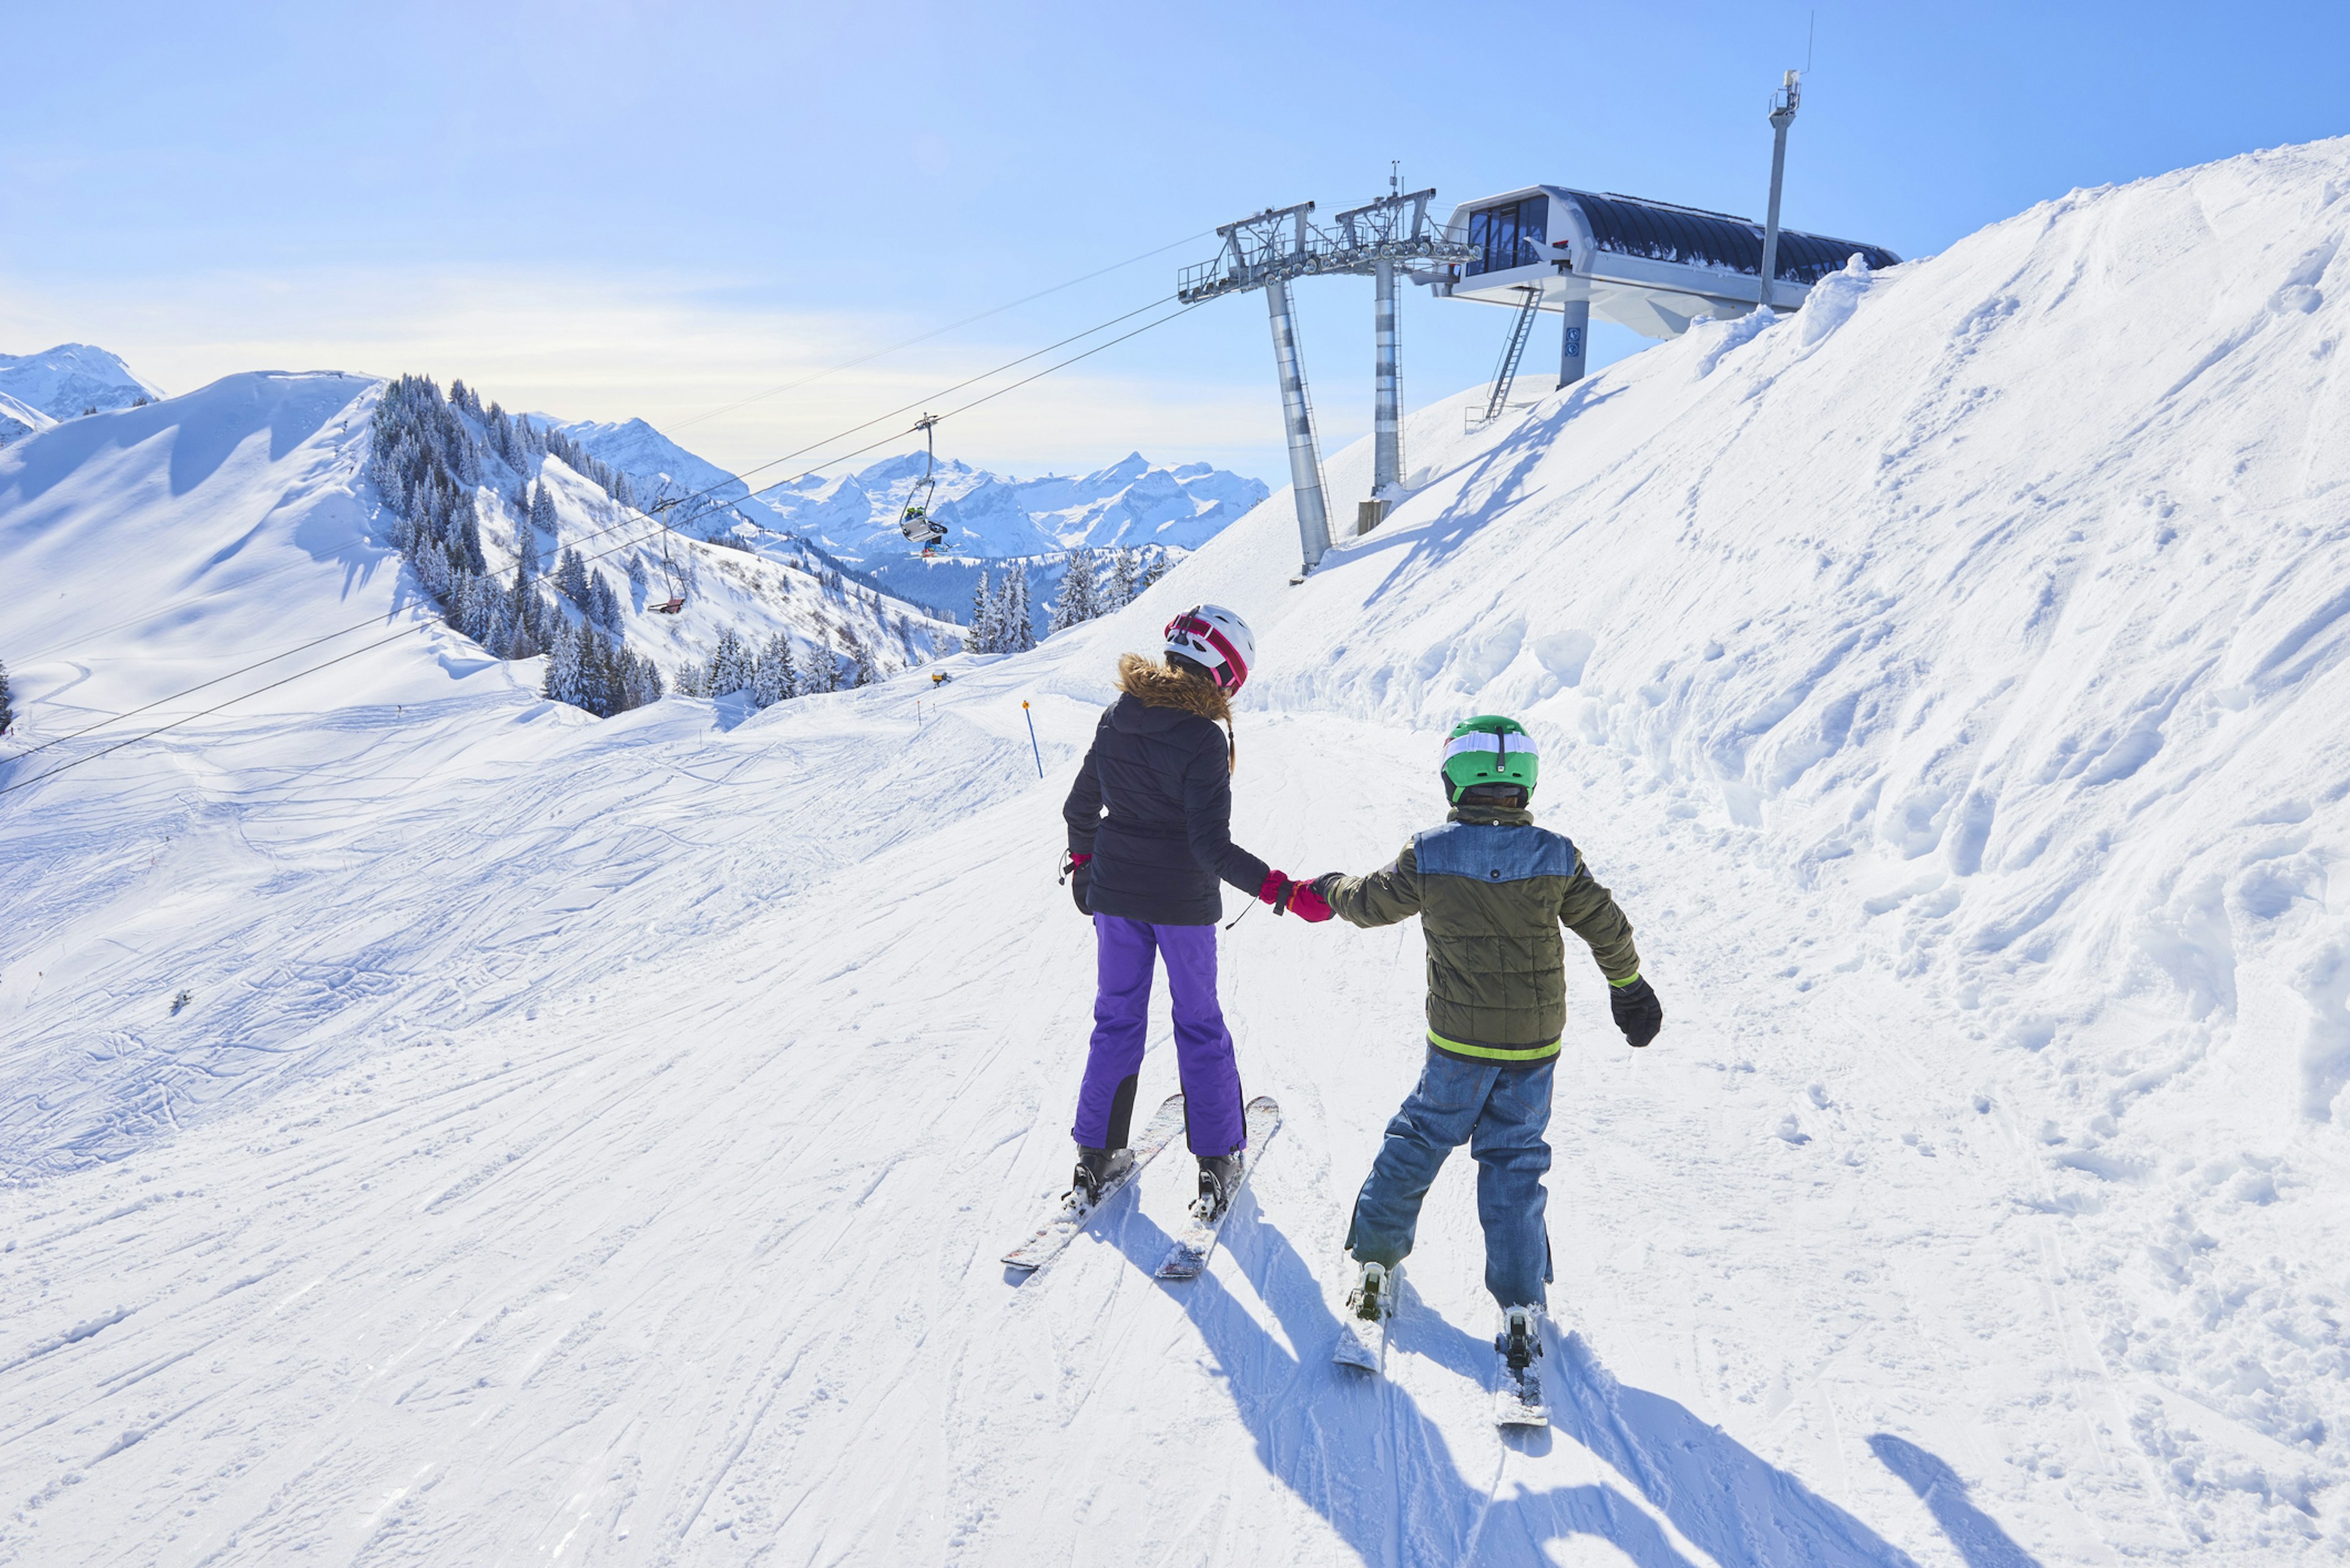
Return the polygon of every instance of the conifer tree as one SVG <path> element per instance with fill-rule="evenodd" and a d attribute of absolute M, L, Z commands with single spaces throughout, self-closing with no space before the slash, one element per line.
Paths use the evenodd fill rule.
<path fill-rule="evenodd" d="M 533 526 L 555 533 L 559 526 L 550 489 L 543 475 L 534 488 L 529 509 L 529 516 Z"/>
<path fill-rule="evenodd" d="M 517 516 L 515 530 L 519 576 L 525 580 L 536 580 L 542 574 L 544 566 L 537 528 L 528 521 L 526 514 Z"/>
<path fill-rule="evenodd" d="M 560 592 L 585 614 L 590 609 L 591 593 L 585 560 L 576 547 L 567 547 L 562 555 L 556 578 L 556 586 Z"/>
<path fill-rule="evenodd" d="M 1090 553 L 1082 550 L 1074 553 L 1069 561 L 1050 623 L 1051 632 L 1058 632 L 1094 618 L 1098 613 Z"/>
<path fill-rule="evenodd" d="M 590 620 L 608 632 L 618 634 L 622 627 L 621 608 L 606 576 L 599 570 L 590 573 L 589 604 L 587 610 Z"/>
<path fill-rule="evenodd" d="M 541 694 L 553 701 L 577 704 L 579 697 L 579 637 L 567 623 L 556 626 L 550 648 Z"/>
<path fill-rule="evenodd" d="M 750 655 L 737 632 L 731 626 L 722 629 L 710 665 L 709 694 L 714 698 L 728 696 L 750 685 L 754 673 Z"/>
<path fill-rule="evenodd" d="M 1139 569 L 1135 553 L 1128 547 L 1120 546 L 1112 551 L 1110 566 L 1104 585 L 1097 592 L 1098 613 L 1107 614 L 1122 608 L 1132 602 L 1138 591 Z"/>
<path fill-rule="evenodd" d="M 632 605 L 640 607 L 650 596 L 649 572 L 642 556 L 632 552 L 627 570 L 632 598 Z"/>
<path fill-rule="evenodd" d="M 969 651 L 975 653 L 992 653 L 997 651 L 998 605 L 989 572 L 983 567 L 975 588 L 970 629 L 966 641 Z"/>
<path fill-rule="evenodd" d="M 1016 653 L 1033 649 L 1035 645 L 1030 598 L 1030 587 L 1025 562 L 1015 562 L 1005 576 L 999 597 L 999 650 Z"/>
<path fill-rule="evenodd" d="M 789 636 L 780 630 L 774 634 L 758 662 L 753 683 L 753 700 L 755 706 L 764 709 L 797 695 L 797 680 Z"/>
<path fill-rule="evenodd" d="M 0 661 L 0 734 L 5 734 L 13 724 L 14 715 L 10 686 L 8 681 L 5 661 Z"/>

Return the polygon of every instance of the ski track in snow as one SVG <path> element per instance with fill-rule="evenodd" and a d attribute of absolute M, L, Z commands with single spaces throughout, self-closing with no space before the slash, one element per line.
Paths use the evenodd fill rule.
<path fill-rule="evenodd" d="M 0 1563 L 1634 1563 L 1817 1568 L 2340 1560 L 2350 1345 L 2340 1324 L 2350 937 L 2328 902 L 2342 850 L 2350 142 L 2259 154 L 2119 189 L 2075 193 L 1877 279 L 1851 274 L 1791 320 L 1719 323 L 1465 438 L 1451 400 L 1410 422 L 1415 493 L 1378 532 L 1283 587 L 1295 563 L 1285 493 L 1124 613 L 1034 653 L 787 704 L 727 730 L 677 700 L 598 724 L 536 700 L 442 628 L 0 802 Z M 1607 1026 L 1605 984 L 1573 953 L 1549 1212 L 1558 1277 L 1544 1372 L 1552 1427 L 1503 1436 L 1471 1165 L 1451 1161 L 1432 1190 L 1381 1382 L 1329 1365 L 1347 1276 L 1337 1250 L 1355 1186 L 1418 1070 L 1420 943 L 1411 928 L 1310 928 L 1256 909 L 1220 940 L 1246 1089 L 1282 1101 L 1286 1120 L 1207 1274 L 1190 1285 L 1150 1278 L 1181 1218 L 1190 1163 L 1172 1153 L 1024 1283 L 997 1257 L 1066 1178 L 1066 1123 L 1090 1013 L 1091 947 L 1053 867 L 1060 801 L 1117 653 L 1202 594 L 1260 628 L 1260 672 L 1240 716 L 1235 836 L 1302 875 L 1379 865 L 1439 815 L 1431 737 L 1471 711 L 1526 719 L 1545 744 L 1540 805 L 1638 925 L 1668 1014 L 1658 1044 L 1628 1053 Z M 79 596 L 110 625 L 116 606 L 211 592 L 178 639 L 272 647 L 273 606 L 349 596 L 399 612 L 328 524 L 363 498 L 348 433 L 329 430 L 361 384 L 290 378 L 304 417 L 106 448 L 100 415 L 0 458 L 0 561 L 61 571 L 42 471 L 87 511 L 125 493 L 174 496 L 219 539 L 159 537 Z M 141 645 L 25 612 L 6 640 L 63 641 L 25 686 L 31 742 L 72 727 L 72 711 L 130 705 Z M 229 541 L 270 600 L 215 590 Z M 1162 1014 L 1140 1103 L 1175 1086 Z M 1368 452 L 1330 461 L 1336 493 L 1367 484 Z"/>

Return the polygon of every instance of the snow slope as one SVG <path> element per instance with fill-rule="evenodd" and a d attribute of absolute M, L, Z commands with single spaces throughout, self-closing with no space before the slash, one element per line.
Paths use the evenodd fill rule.
<path fill-rule="evenodd" d="M 0 355 L 0 393 L 36 408 L 54 421 L 71 420 L 89 411 L 109 411 L 161 399 L 161 391 L 135 375 L 117 355 L 89 345 L 64 344 L 40 353 L 22 356 Z"/>
<path fill-rule="evenodd" d="M 0 393 L 0 441 L 14 440 L 49 427 L 57 422 L 40 410 L 5 393 Z"/>
<path fill-rule="evenodd" d="M 0 1561 L 340 1562 L 1955 1564 L 2334 1562 L 2346 1554 L 2344 920 L 2330 902 L 2345 768 L 2350 141 L 2259 154 L 2047 204 L 1889 275 L 1831 279 L 1790 319 L 1708 326 L 1464 438 L 1458 399 L 1412 417 L 1417 491 L 1300 588 L 1285 493 L 1226 531 L 1128 610 L 1018 657 L 782 705 L 726 732 L 691 701 L 577 723 L 414 643 L 0 799 L 0 890 L 41 918 L 0 929 L 9 1102 L 0 1126 Z M 993 1259 L 1066 1173 L 1066 1123 L 1089 1011 L 1090 944 L 1054 877 L 1060 794 L 1122 650 L 1201 596 L 1251 617 L 1262 655 L 1239 722 L 1236 836 L 1295 872 L 1375 866 L 1436 815 L 1435 739 L 1463 712 L 1511 711 L 1544 742 L 1542 819 L 1573 836 L 1631 913 L 1669 1023 L 1649 1051 L 1623 1050 L 1584 966 L 1555 1112 L 1553 1428 L 1504 1442 L 1484 1420 L 1489 1327 L 1465 1158 L 1431 1193 L 1386 1386 L 1328 1366 L 1346 1204 L 1418 1062 L 1419 938 L 1249 917 L 1221 940 L 1244 1077 L 1290 1115 L 1209 1278 L 1173 1289 L 1148 1278 L 1184 1198 L 1180 1159 L 1041 1276 L 1014 1285 Z M 48 512 L 0 511 L 0 546 L 87 585 L 182 514 L 152 461 L 135 512 L 117 502 L 134 446 L 98 443 L 47 481 Z M 328 599 L 338 556 L 322 535 L 285 583 Z M 87 421 L 0 455 L 0 506 L 27 460 Z M 66 726 L 47 675 L 26 713 L 36 740 Z M 1368 488 L 1361 446 L 1329 462 L 1338 494 Z M 1174 1083 L 1155 1038 L 1144 1098 Z"/>

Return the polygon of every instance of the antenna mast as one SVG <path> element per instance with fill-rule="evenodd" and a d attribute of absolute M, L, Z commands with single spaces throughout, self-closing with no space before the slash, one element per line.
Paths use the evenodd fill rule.
<path fill-rule="evenodd" d="M 1774 311 L 1775 274 L 1780 224 L 1781 202 L 1787 141 L 1787 132 L 1797 114 L 1803 72 L 1791 68 L 1784 72 L 1782 89 L 1774 99 L 1768 119 L 1774 131 L 1774 147 L 1760 276 L 1758 280 L 1758 309 Z"/>

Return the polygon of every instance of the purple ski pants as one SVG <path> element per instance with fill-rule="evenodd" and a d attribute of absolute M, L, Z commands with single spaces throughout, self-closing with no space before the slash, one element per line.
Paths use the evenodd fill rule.
<path fill-rule="evenodd" d="M 1096 913 L 1098 976 L 1094 1027 L 1072 1135 L 1082 1147 L 1116 1148 L 1127 1146 L 1139 1070 L 1143 1058 L 1155 959 L 1163 956 L 1168 973 L 1179 1074 L 1185 1098 L 1188 1145 L 1194 1155 L 1222 1156 L 1243 1148 L 1246 1141 L 1242 1093 L 1232 1043 L 1216 995 L 1216 928 L 1212 925 L 1159 925 Z"/>

